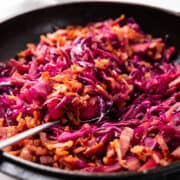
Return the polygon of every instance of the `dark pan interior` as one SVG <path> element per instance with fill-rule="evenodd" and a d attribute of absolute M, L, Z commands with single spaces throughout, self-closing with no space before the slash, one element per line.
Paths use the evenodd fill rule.
<path fill-rule="evenodd" d="M 38 42 L 40 35 L 45 33 L 54 31 L 54 27 L 64 27 L 68 25 L 83 25 L 92 22 L 102 20 L 109 18 L 114 18 L 118 17 L 122 14 L 124 14 L 128 17 L 134 17 L 135 19 L 141 26 L 146 33 L 150 33 L 156 37 L 166 37 L 168 34 L 168 44 L 173 45 L 177 48 L 177 55 L 174 60 L 177 61 L 180 53 L 180 16 L 170 12 L 155 8 L 139 5 L 123 3 L 97 2 L 85 2 L 83 3 L 73 3 L 55 6 L 35 11 L 22 15 L 16 17 L 0 24 L 0 60 L 3 61 L 15 56 L 17 52 L 25 48 L 26 43 L 31 42 Z M 176 163 L 170 166 L 153 170 L 146 173 L 116 173 L 112 175 L 105 175 L 101 174 L 97 175 L 81 175 L 81 173 L 75 172 L 68 173 L 67 171 L 54 171 L 50 168 L 37 165 L 34 166 L 33 163 L 30 163 L 22 161 L 17 158 L 5 155 L 3 160 L 0 166 L 0 169 L 8 173 L 8 162 L 12 166 L 13 162 L 24 164 L 19 171 L 26 171 L 27 177 L 29 177 L 28 171 L 38 171 L 38 174 L 49 173 L 53 176 L 67 175 L 68 177 L 75 178 L 79 177 L 84 178 L 103 178 L 101 177 L 111 178 L 134 179 L 147 179 L 155 177 L 158 179 L 163 175 L 163 176 L 174 173 L 180 172 L 180 164 Z M 14 174 L 18 176 L 19 172 L 18 171 Z M 5 162 L 4 166 L 1 165 Z M 16 166 L 20 167 L 17 163 Z M 34 169 L 30 169 L 34 167 Z"/>

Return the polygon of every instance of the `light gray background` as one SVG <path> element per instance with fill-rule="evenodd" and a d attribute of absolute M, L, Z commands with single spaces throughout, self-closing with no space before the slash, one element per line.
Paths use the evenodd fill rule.
<path fill-rule="evenodd" d="M 24 12 L 29 11 L 33 9 L 36 9 L 50 5 L 56 5 L 56 4 L 72 2 L 78 1 L 78 0 L 0 0 L 0 21 L 2 21 L 15 15 L 20 14 Z M 111 1 L 132 2 L 133 3 L 145 4 L 153 6 L 160 7 L 178 12 L 180 12 L 180 0 L 108 0 Z M 80 3 L 80 1 L 87 1 L 85 0 L 79 0 Z M 102 0 L 98 0 L 100 1 Z"/>

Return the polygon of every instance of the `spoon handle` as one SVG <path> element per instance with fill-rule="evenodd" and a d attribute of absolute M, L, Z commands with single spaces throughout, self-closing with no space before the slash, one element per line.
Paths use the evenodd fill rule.
<path fill-rule="evenodd" d="M 37 133 L 50 127 L 58 123 L 59 121 L 59 120 L 57 121 L 49 122 L 38 126 L 27 130 L 23 132 L 9 138 L 4 140 L 0 141 L 0 149 L 2 149 L 8 146 L 18 142 L 19 141 L 24 139 Z"/>

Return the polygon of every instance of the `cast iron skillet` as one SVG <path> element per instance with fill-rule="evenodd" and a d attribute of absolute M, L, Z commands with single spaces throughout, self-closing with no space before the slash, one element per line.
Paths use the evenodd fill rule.
<path fill-rule="evenodd" d="M 40 34 L 43 34 L 54 31 L 54 27 L 64 27 L 68 25 L 84 25 L 89 22 L 98 21 L 110 18 L 114 18 L 118 17 L 122 14 L 124 14 L 128 17 L 134 17 L 146 33 L 150 33 L 157 37 L 166 37 L 168 34 L 168 42 L 171 46 L 173 44 L 177 49 L 177 55 L 174 62 L 178 62 L 178 56 L 180 53 L 180 16 L 174 13 L 157 8 L 133 4 L 113 2 L 85 2 L 81 3 L 75 3 L 63 4 L 34 11 L 13 18 L 0 24 L 0 60 L 3 61 L 11 57 L 14 57 L 17 52 L 25 48 L 25 44 L 28 42 L 38 42 Z M 139 180 L 142 179 L 152 179 L 167 178 L 170 174 L 171 178 L 180 172 L 180 162 L 177 162 L 171 165 L 165 167 L 161 167 L 145 172 L 126 172 L 107 174 L 100 173 L 96 174 L 89 174 L 76 171 L 69 171 L 61 170 L 29 162 L 13 156 L 3 153 L 2 156 L 0 166 L 1 171 L 5 172 L 20 178 L 27 179 L 34 179 L 32 178 L 41 179 L 55 179 L 60 178 L 64 179 L 75 178 L 106 178 L 110 179 L 115 178 Z"/>

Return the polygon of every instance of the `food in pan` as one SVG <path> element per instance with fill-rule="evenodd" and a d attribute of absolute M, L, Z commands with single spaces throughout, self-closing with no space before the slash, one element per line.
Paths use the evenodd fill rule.
<path fill-rule="evenodd" d="M 85 26 L 69 26 L 64 29 L 59 29 L 54 32 L 41 36 L 39 44 L 28 44 L 25 50 L 17 54 L 16 58 L 0 63 L 0 138 L 4 139 L 49 121 L 59 120 L 59 124 L 30 138 L 24 140 L 3 150 L 21 158 L 38 163 L 66 170 L 79 170 L 85 172 L 105 172 L 138 171 L 148 170 L 160 166 L 165 166 L 180 159 L 180 63 L 173 64 L 172 59 L 176 52 L 175 47 L 166 45 L 167 38 L 155 38 L 144 32 L 134 19 L 122 16 L 114 20 L 106 20 L 102 22 L 92 23 Z"/>

